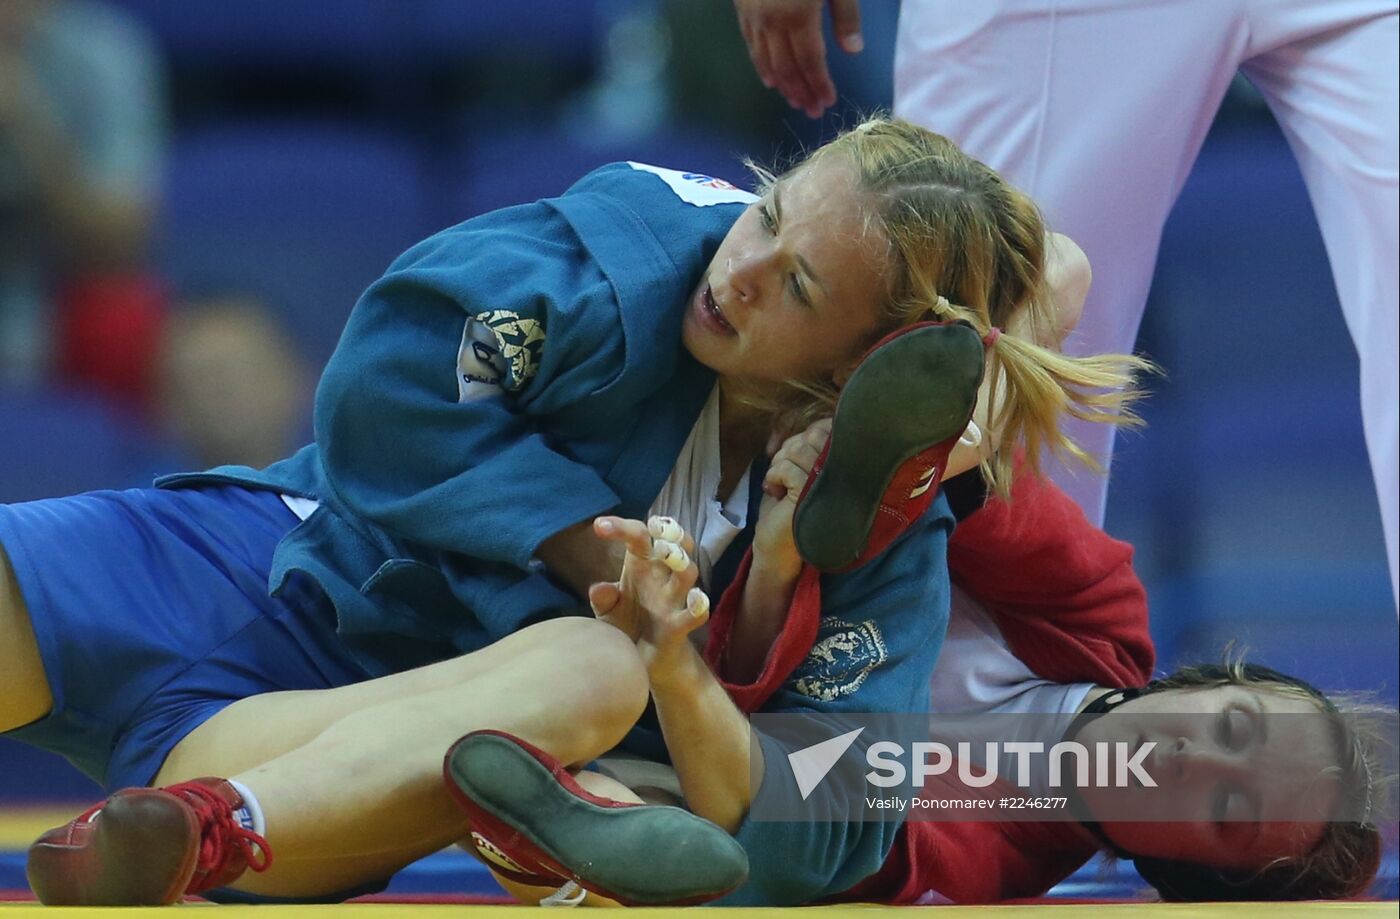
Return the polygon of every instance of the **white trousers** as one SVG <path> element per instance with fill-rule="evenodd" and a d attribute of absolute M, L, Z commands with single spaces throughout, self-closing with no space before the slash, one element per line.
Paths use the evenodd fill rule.
<path fill-rule="evenodd" d="M 1079 326 L 1065 346 L 1070 353 L 1127 352 L 1135 344 L 1163 227 L 1233 76 L 1241 70 L 1265 97 L 1299 162 L 1328 252 L 1345 320 L 1360 357 L 1360 396 L 1369 456 L 1379 498 L 1393 591 L 1397 588 L 1397 506 L 1400 397 L 1397 393 L 1398 237 L 1397 0 L 905 0 L 900 18 L 895 77 L 895 113 L 948 136 L 1034 197 L 1052 228 L 1075 239 L 1090 258 L 1095 280 Z M 1053 477 L 1101 524 L 1107 480 L 1056 469 Z M 1106 463 L 1115 433 L 1106 425 L 1078 425 L 1070 433 Z"/>

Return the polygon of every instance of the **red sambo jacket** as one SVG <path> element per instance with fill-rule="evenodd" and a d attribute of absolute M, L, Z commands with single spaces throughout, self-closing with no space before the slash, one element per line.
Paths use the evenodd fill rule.
<path fill-rule="evenodd" d="M 1017 476 L 1010 503 L 994 498 L 959 523 L 950 542 L 948 560 L 952 580 L 988 610 L 1010 649 L 1037 676 L 1058 683 L 1093 682 L 1113 689 L 1147 683 L 1154 663 L 1144 588 L 1131 567 L 1132 549 L 1089 523 L 1078 506 L 1054 484 L 1028 473 Z M 1098 848 L 1066 822 L 917 822 L 906 822 L 881 870 L 839 898 L 909 904 L 930 891 L 956 903 L 982 903 L 1041 895 L 1092 857 Z M 792 618 L 777 640 L 762 674 L 753 684 L 727 687 L 742 710 L 753 711 L 784 681 L 806 653 L 812 624 Z M 705 656 L 714 667 L 728 635 L 735 604 L 721 603 L 714 618 Z M 816 588 L 814 575 L 799 582 L 798 593 Z"/>

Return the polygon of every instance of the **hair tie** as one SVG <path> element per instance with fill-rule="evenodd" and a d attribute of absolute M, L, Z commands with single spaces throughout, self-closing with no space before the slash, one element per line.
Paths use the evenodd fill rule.
<path fill-rule="evenodd" d="M 982 342 L 986 348 L 991 348 L 1002 334 L 1002 330 L 998 327 L 993 326 L 982 338 Z"/>
<path fill-rule="evenodd" d="M 936 300 L 931 309 L 935 314 L 942 317 L 951 312 L 951 303 L 944 295 L 938 295 Z"/>

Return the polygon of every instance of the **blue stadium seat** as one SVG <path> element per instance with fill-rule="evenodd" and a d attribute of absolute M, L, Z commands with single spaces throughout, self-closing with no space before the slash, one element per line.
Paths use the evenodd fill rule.
<path fill-rule="evenodd" d="M 272 64 L 302 68 L 310 66 L 348 66 L 368 69 L 394 49 L 396 32 L 404 4 L 396 0 L 322 0 L 315 2 L 291 2 L 280 0 L 117 0 L 117 4 L 145 22 L 177 65 L 203 68 L 244 67 Z"/>
<path fill-rule="evenodd" d="M 576 65 L 592 61 L 609 14 L 626 4 L 604 0 L 471 0 L 418 0 L 407 5 L 401 29 L 406 48 L 414 59 L 469 61 L 482 56 L 525 55 L 543 58 L 556 65 Z"/>
<path fill-rule="evenodd" d="M 388 60 L 411 68 L 428 63 L 467 63 L 480 56 L 525 53 L 566 65 L 591 60 L 607 14 L 624 5 L 603 0 L 315 0 L 309 3 L 272 0 L 114 0 L 150 27 L 177 66 L 193 68 L 230 68 L 267 64 L 301 69 L 326 66 L 367 70 Z"/>
<path fill-rule="evenodd" d="M 664 131 L 634 140 L 610 140 L 587 136 L 561 126 L 504 133 L 480 132 L 481 143 L 469 141 L 445 161 L 438 207 L 439 222 L 449 224 L 490 210 L 559 195 L 590 170 L 612 161 L 629 160 L 714 175 L 744 187 L 749 183 L 739 144 L 711 134 L 701 135 L 691 131 Z"/>
<path fill-rule="evenodd" d="M 0 496 L 0 503 L 12 503 L 67 495 L 90 490 L 148 486 L 156 475 L 188 468 L 189 462 L 134 420 L 113 410 L 105 400 L 89 394 L 38 389 L 0 389 Z"/>
<path fill-rule="evenodd" d="M 409 142 L 396 136 L 339 124 L 298 122 L 218 125 L 180 139 L 173 150 L 166 189 L 167 207 L 159 245 L 159 261 L 179 292 L 190 294 L 213 290 L 238 290 L 257 294 L 280 315 L 306 355 L 318 367 L 329 356 L 354 301 L 399 253 L 432 231 L 419 151 Z"/>

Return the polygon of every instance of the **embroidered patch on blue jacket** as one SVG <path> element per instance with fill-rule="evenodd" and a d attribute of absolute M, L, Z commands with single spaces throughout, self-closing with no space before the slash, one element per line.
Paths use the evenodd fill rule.
<path fill-rule="evenodd" d="M 793 687 L 797 692 L 820 701 L 831 701 L 854 694 L 865 681 L 870 672 L 888 661 L 888 650 L 878 627 L 870 620 L 854 625 L 828 616 L 822 620 L 818 634 L 828 633 L 817 641 L 794 675 Z"/>
<path fill-rule="evenodd" d="M 500 394 L 502 390 L 516 391 L 526 385 L 537 373 L 545 339 L 544 327 L 540 322 L 506 310 L 486 311 L 467 320 L 457 358 L 457 375 L 460 402 L 472 401 Z"/>

